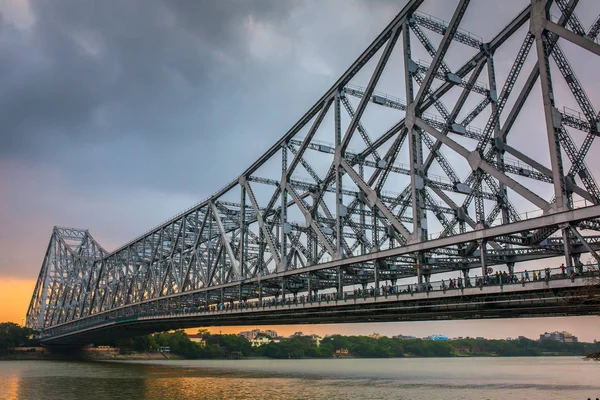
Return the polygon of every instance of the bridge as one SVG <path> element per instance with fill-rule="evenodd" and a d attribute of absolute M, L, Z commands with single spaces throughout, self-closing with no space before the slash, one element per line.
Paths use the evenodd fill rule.
<path fill-rule="evenodd" d="M 27 314 L 26 325 L 39 330 L 43 344 L 70 345 L 88 343 L 100 337 L 128 335 L 195 326 L 390 321 L 571 315 L 600 313 L 599 272 L 600 191 L 591 169 L 594 138 L 600 135 L 600 118 L 575 71 L 576 64 L 588 62 L 598 68 L 600 16 L 586 29 L 577 15 L 578 0 L 532 0 L 498 33 L 485 39 L 462 28 L 468 21 L 470 0 L 459 0 L 447 21 L 420 12 L 423 0 L 410 0 L 351 66 L 293 126 L 249 168 L 210 197 L 109 253 L 86 230 L 54 227 Z M 545 259 L 555 267 L 564 262 L 564 270 L 538 266 Z"/>

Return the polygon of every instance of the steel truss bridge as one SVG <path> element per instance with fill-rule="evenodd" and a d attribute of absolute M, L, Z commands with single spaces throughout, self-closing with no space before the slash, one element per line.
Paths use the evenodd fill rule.
<path fill-rule="evenodd" d="M 285 135 L 238 177 L 209 198 L 112 252 L 105 251 L 86 230 L 54 227 L 27 314 L 27 325 L 40 330 L 44 342 L 70 344 L 92 339 L 101 330 L 148 332 L 157 329 L 207 325 L 397 320 L 587 314 L 598 311 L 597 284 L 580 275 L 574 278 L 460 289 L 460 295 L 437 291 L 386 295 L 350 300 L 344 292 L 412 283 L 424 288 L 432 281 L 448 275 L 470 281 L 469 270 L 481 275 L 495 265 L 513 275 L 517 263 L 562 256 L 567 269 L 580 262 L 581 254 L 590 253 L 592 262 L 600 262 L 597 250 L 600 239 L 600 191 L 591 169 L 594 138 L 600 135 L 600 117 L 575 70 L 583 62 L 598 70 L 600 17 L 587 29 L 577 16 L 578 0 L 524 0 L 523 8 L 498 34 L 484 39 L 462 28 L 475 2 L 459 0 L 448 22 L 420 12 L 423 0 L 410 0 L 353 64 Z M 573 299 L 580 299 L 584 289 L 588 299 L 574 306 Z M 298 298 L 312 299 L 309 306 L 297 304 Z M 225 304 L 240 304 L 240 309 L 220 309 Z"/>

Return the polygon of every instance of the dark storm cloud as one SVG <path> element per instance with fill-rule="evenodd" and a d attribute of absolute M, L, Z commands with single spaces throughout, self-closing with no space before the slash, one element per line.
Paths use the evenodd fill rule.
<path fill-rule="evenodd" d="M 0 126 L 0 275 L 35 276 L 47 242 L 49 230 L 54 224 L 87 228 L 105 245 L 111 249 L 214 192 L 255 160 L 309 108 L 371 41 L 397 8 L 388 1 L 365 2 L 357 0 L 251 1 L 180 1 L 140 0 L 89 2 L 69 1 L 21 0 L 0 5 Z"/>
<path fill-rule="evenodd" d="M 7 152 L 36 151 L 40 140 L 44 142 L 50 132 L 69 135 L 86 136 L 98 133 L 104 119 L 112 118 L 111 124 L 120 126 L 120 130 L 105 130 L 101 134 L 122 134 L 124 130 L 153 126 L 157 119 L 181 107 L 194 96 L 185 87 L 202 85 L 210 93 L 211 75 L 222 61 L 219 57 L 235 56 L 235 62 L 244 65 L 246 56 L 240 46 L 243 18 L 255 13 L 266 18 L 276 18 L 288 8 L 287 2 L 273 1 L 240 2 L 224 1 L 165 2 L 156 0 L 85 2 L 71 1 L 51 2 L 36 0 L 30 4 L 35 23 L 29 32 L 18 31 L 4 20 L 0 56 L 3 75 L 0 118 L 3 126 L 1 149 Z M 145 134 L 159 134 L 150 129 Z"/>
<path fill-rule="evenodd" d="M 370 2 L 367 9 L 362 2 L 304 2 L 269 0 L 242 1 L 224 0 L 216 1 L 112 0 L 97 2 L 29 0 L 33 24 L 24 30 L 5 17 L 0 38 L 0 114 L 0 155 L 43 164 L 47 163 L 64 170 L 71 180 L 85 186 L 93 181 L 93 187 L 141 186 L 206 194 L 199 186 L 213 190 L 236 175 L 283 133 L 322 92 L 373 37 L 379 26 L 367 26 L 360 19 L 365 10 L 389 7 L 389 1 Z M 348 44 L 326 52 L 319 45 L 332 36 L 340 43 L 346 36 Z M 298 32 L 312 42 L 308 52 L 296 41 Z M 343 6 L 343 12 L 332 25 L 327 15 Z M 352 18 L 364 25 L 357 27 L 339 25 Z M 358 42 L 352 36 L 370 32 Z M 241 142 L 249 142 L 243 146 L 230 146 Z M 242 163 L 224 162 L 224 158 Z"/>
<path fill-rule="evenodd" d="M 0 40 L 0 122 L 3 128 L 0 134 L 0 155 L 56 165 L 67 171 L 73 181 L 82 181 L 79 166 L 86 166 L 85 176 L 94 176 L 95 184 L 130 186 L 136 185 L 185 190 L 197 183 L 198 174 L 181 174 L 176 171 L 195 169 L 208 164 L 227 146 L 228 133 L 240 130 L 240 119 L 260 131 L 261 123 L 252 121 L 252 110 L 234 110 L 234 117 L 226 107 L 231 97 L 250 92 L 249 82 L 267 78 L 252 78 L 257 66 L 249 53 L 246 41 L 249 18 L 256 24 L 277 22 L 293 9 L 293 3 L 273 0 L 243 1 L 182 1 L 142 0 L 89 2 L 32 0 L 29 7 L 35 23 L 28 29 L 18 29 L 5 17 Z M 202 181 L 230 179 L 236 172 L 225 167 Z M 126 177 L 119 173 L 123 169 L 131 171 Z"/>

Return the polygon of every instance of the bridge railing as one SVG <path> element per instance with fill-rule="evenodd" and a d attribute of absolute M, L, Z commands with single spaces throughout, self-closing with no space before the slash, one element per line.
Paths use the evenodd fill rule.
<path fill-rule="evenodd" d="M 516 272 L 512 275 L 506 272 L 490 274 L 483 276 L 463 277 L 459 276 L 449 279 L 420 283 L 415 282 L 398 285 L 382 285 L 381 287 L 355 288 L 338 293 L 331 289 L 318 293 L 297 292 L 282 296 L 259 297 L 259 293 L 248 293 L 240 299 L 231 299 L 215 300 L 208 297 L 208 305 L 205 297 L 200 297 L 198 293 L 185 293 L 177 298 L 158 299 L 152 302 L 132 305 L 128 307 L 92 316 L 44 331 L 41 336 L 50 337 L 60 334 L 98 327 L 136 321 L 142 318 L 148 319 L 211 315 L 232 312 L 255 311 L 259 310 L 270 311 L 286 306 L 329 303 L 338 304 L 351 304 L 360 299 L 379 299 L 394 296 L 399 300 L 409 300 L 417 294 L 434 294 L 438 297 L 446 295 L 455 296 L 467 289 L 491 287 L 502 287 L 504 291 L 511 291 L 511 288 L 522 287 L 535 282 L 547 282 L 559 280 L 569 280 L 573 281 L 577 278 L 590 279 L 586 284 L 598 284 L 600 280 L 600 264 L 587 264 L 572 267 L 546 268 L 542 269 Z"/>
<path fill-rule="evenodd" d="M 203 310 L 211 312 L 233 310 L 241 308 L 262 308 L 292 304 L 343 300 L 406 294 L 440 292 L 454 294 L 459 290 L 476 287 L 520 285 L 538 281 L 573 280 L 578 277 L 596 278 L 600 281 L 600 264 L 589 264 L 570 268 L 548 268 L 537 270 L 515 272 L 511 275 L 507 273 L 490 274 L 483 276 L 477 276 L 465 278 L 460 276 L 453 278 L 431 282 L 415 283 L 400 285 L 386 285 L 376 288 L 372 285 L 367 289 L 358 288 L 348 291 L 343 291 L 340 295 L 335 291 L 306 295 L 284 297 L 280 299 L 272 296 L 261 300 L 241 300 L 210 304 Z"/>

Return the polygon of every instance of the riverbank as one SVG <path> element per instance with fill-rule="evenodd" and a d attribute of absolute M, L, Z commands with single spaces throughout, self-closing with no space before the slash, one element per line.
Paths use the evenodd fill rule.
<path fill-rule="evenodd" d="M 40 351 L 18 351 L 5 354 L 0 354 L 0 361 L 6 361 L 45 360 L 58 360 L 62 361 L 69 360 L 97 361 L 118 360 L 124 361 L 159 360 L 183 360 L 186 358 L 176 354 L 155 352 L 135 352 L 126 354 L 122 354 L 112 351 L 88 351 L 84 349 L 59 350 L 45 349 Z"/>
<path fill-rule="evenodd" d="M 145 361 L 194 360 L 174 353 L 146 352 L 136 352 L 125 354 L 121 354 L 117 352 L 103 352 L 75 351 L 70 353 L 66 352 L 57 352 L 46 351 L 42 352 L 18 352 L 0 355 L 0 361 L 25 361 L 29 360 L 64 361 L 74 360 L 89 361 Z M 439 356 L 425 356 L 410 354 L 405 354 L 400 357 L 359 357 L 351 355 L 335 355 L 331 357 L 306 357 L 294 358 L 303 360 L 356 359 L 378 359 L 382 360 L 391 358 L 410 359 L 424 359 L 439 358 Z M 442 358 L 515 358 L 521 356 L 506 356 L 489 353 L 461 353 L 443 357 Z M 533 358 L 546 357 L 584 357 L 580 355 L 565 353 L 545 353 L 538 356 L 528 356 Z M 261 356 L 252 356 L 248 357 L 236 358 L 236 360 L 276 360 L 276 358 Z M 215 358 L 212 360 L 231 360 L 232 358 L 223 357 L 225 358 Z M 205 358 L 200 360 L 211 360 Z"/>

